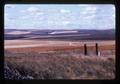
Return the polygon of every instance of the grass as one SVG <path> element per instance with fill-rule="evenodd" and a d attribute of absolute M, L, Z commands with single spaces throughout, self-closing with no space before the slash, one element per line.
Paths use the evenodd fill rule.
<path fill-rule="evenodd" d="M 5 54 L 5 63 L 8 67 L 13 69 L 19 72 L 20 75 L 26 77 L 24 76 L 29 76 L 33 78 L 34 79 L 114 79 L 115 77 L 115 57 L 114 55 L 101 57 L 93 56 L 85 56 L 83 55 L 79 56 L 71 54 L 72 52 L 68 51 L 70 52 L 64 52 L 46 53 L 29 52 L 27 53 L 13 53 L 9 52 L 8 54 Z"/>

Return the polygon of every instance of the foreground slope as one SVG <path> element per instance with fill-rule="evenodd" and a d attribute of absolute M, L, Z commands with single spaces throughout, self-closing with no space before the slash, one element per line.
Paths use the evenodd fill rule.
<path fill-rule="evenodd" d="M 73 56 L 71 52 L 65 52 L 47 53 L 33 53 L 35 52 L 27 53 L 14 53 L 7 51 L 6 50 L 5 63 L 5 78 L 8 79 L 114 79 L 115 77 L 115 57 L 114 55 L 102 57 L 92 56 Z"/>

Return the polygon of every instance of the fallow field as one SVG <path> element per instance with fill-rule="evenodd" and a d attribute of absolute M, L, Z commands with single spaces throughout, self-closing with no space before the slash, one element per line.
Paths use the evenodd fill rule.
<path fill-rule="evenodd" d="M 114 40 L 104 41 L 100 40 L 102 41 L 97 40 L 97 41 L 93 40 L 87 41 L 89 40 L 73 41 L 64 41 L 44 40 L 5 40 L 5 78 L 8 79 L 114 79 L 115 77 L 115 42 Z M 98 57 L 95 53 L 95 43 L 98 43 L 98 49 L 100 53 Z M 84 55 L 84 44 L 87 44 L 87 48 L 88 54 L 86 55 Z"/>

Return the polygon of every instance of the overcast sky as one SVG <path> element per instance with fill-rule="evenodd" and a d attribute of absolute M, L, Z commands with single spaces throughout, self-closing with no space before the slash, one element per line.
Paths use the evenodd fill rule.
<path fill-rule="evenodd" d="M 40 5 L 32 4 L 6 4 L 4 8 L 5 8 L 4 18 L 5 24 L 5 29 L 15 28 L 18 29 L 108 29 L 115 28 L 115 6 L 111 4 L 95 4 L 97 5 L 89 4 L 52 4 L 38 4 Z"/>

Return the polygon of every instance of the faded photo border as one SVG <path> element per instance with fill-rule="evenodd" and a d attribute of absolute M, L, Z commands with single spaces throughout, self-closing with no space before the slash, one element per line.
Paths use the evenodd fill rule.
<path fill-rule="evenodd" d="M 119 18 L 120 13 L 119 12 L 118 4 L 118 0 L 70 0 L 72 1 L 68 0 L 69 1 L 65 0 L 1 0 L 1 3 L 2 1 L 0 16 L 1 14 L 0 18 L 1 16 L 1 29 L 0 27 L 1 31 L 0 29 L 1 33 L 1 44 L 0 42 L 1 46 L 0 49 L 1 53 L 1 57 L 0 58 L 1 62 L 0 66 L 1 64 L 0 69 L 0 75 L 1 75 L 0 79 L 4 80 L 2 81 L 7 81 L 7 83 L 10 83 L 10 81 L 5 80 L 4 77 L 4 68 L 3 70 L 4 64 L 4 8 L 5 4 L 111 4 L 115 5 L 116 10 L 115 12 L 116 16 L 115 14 L 116 21 L 115 19 L 116 24 L 115 27 L 116 27 L 115 29 L 116 35 L 115 33 L 116 39 L 115 38 L 116 45 L 116 75 L 115 79 L 111 80 L 91 80 L 93 81 L 85 80 L 77 80 L 77 82 L 83 83 L 87 83 L 89 84 L 90 82 L 93 83 L 99 83 L 99 84 L 103 83 L 107 84 L 106 83 L 114 84 L 112 83 L 117 83 L 120 78 L 119 75 L 120 77 L 120 72 L 119 68 L 120 66 L 120 62 L 119 62 L 120 60 L 119 53 L 120 55 L 119 50 L 119 46 L 120 38 L 119 40 L 120 35 L 119 34 L 120 30 L 118 29 L 120 29 Z M 20 80 L 23 81 L 25 83 L 30 83 L 39 82 L 39 80 Z M 49 80 L 46 81 L 49 83 Z M 70 79 L 69 82 L 71 82 Z M 11 82 L 12 84 L 12 79 Z M 73 82 L 74 84 L 74 79 Z M 18 82 L 17 80 L 16 82 Z M 57 80 L 56 82 L 58 82 Z"/>

